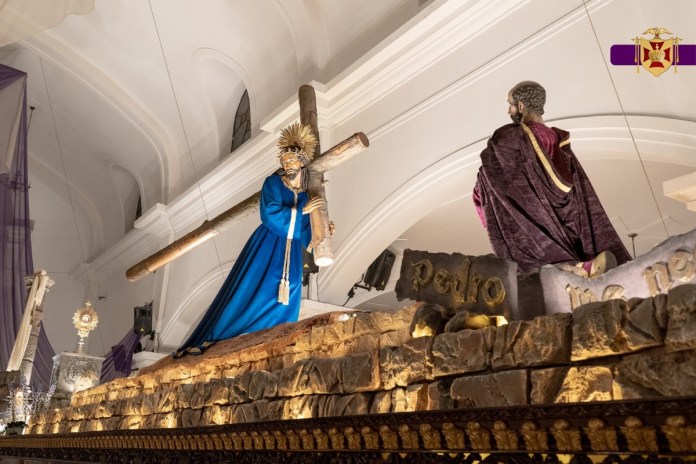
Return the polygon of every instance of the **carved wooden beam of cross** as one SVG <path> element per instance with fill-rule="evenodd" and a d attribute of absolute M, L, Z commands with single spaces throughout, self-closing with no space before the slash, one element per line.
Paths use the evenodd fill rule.
<path fill-rule="evenodd" d="M 126 275 L 129 281 L 134 282 L 149 274 L 223 231 L 240 222 L 257 211 L 260 204 L 260 193 L 259 191 L 211 220 L 207 220 L 200 226 L 159 251 L 146 258 L 128 269 Z M 369 141 L 365 133 L 359 132 L 339 143 L 325 152 L 319 155 L 320 148 L 317 142 L 313 161 L 308 165 L 309 177 L 309 194 L 321 196 L 325 201 L 323 173 L 344 162 L 361 152 L 369 146 Z M 310 217 L 312 224 L 312 244 L 317 265 L 326 265 L 333 261 L 329 230 L 328 211 L 325 202 L 323 207 L 313 211 Z M 313 87 L 306 85 L 299 89 L 300 116 L 301 122 L 312 127 L 319 142 L 317 119 L 316 99 Z"/>

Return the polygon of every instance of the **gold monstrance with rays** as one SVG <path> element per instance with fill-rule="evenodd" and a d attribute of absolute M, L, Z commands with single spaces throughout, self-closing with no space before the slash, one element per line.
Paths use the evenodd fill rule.
<path fill-rule="evenodd" d="M 86 302 L 84 307 L 77 310 L 73 317 L 73 322 L 75 327 L 78 331 L 78 340 L 76 353 L 85 353 L 86 342 L 90 332 L 95 329 L 98 323 L 98 316 L 90 302 Z"/>

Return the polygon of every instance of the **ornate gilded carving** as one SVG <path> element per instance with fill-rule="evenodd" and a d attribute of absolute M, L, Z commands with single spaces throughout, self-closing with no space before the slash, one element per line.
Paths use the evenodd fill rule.
<path fill-rule="evenodd" d="M 275 442 L 277 449 L 282 450 L 288 450 L 288 442 L 286 437 L 284 433 L 278 430 L 274 430 L 273 433 L 274 439 L 275 437 Z"/>
<path fill-rule="evenodd" d="M 244 431 L 240 432 L 240 434 L 243 444 L 243 449 L 246 450 L 252 450 L 254 446 L 252 438 L 250 434 Z"/>
<path fill-rule="evenodd" d="M 442 432 L 445 437 L 445 441 L 448 449 L 453 450 L 461 450 L 465 449 L 465 441 L 464 432 L 454 424 L 448 422 L 443 424 Z"/>
<path fill-rule="evenodd" d="M 348 449 L 353 450 L 360 450 L 362 445 L 361 441 L 361 437 L 359 433 L 352 427 L 346 427 L 344 430 L 344 434 L 347 440 L 348 445 Z"/>
<path fill-rule="evenodd" d="M 329 441 L 329 437 L 327 433 L 324 433 L 323 429 L 317 428 L 313 428 L 312 432 L 316 441 L 316 446 L 318 450 L 326 450 L 330 449 Z"/>
<path fill-rule="evenodd" d="M 387 425 L 382 425 L 379 429 L 379 434 L 382 440 L 383 448 L 386 449 L 398 449 L 398 435 Z"/>
<path fill-rule="evenodd" d="M 334 450 L 341 450 L 345 449 L 345 438 L 342 432 L 335 427 L 331 427 L 328 431 L 329 437 L 330 437 L 331 447 Z"/>
<path fill-rule="evenodd" d="M 442 443 L 440 431 L 428 424 L 424 423 L 419 425 L 419 430 L 421 439 L 425 449 L 432 450 L 438 450 L 442 449 Z"/>
<path fill-rule="evenodd" d="M 302 446 L 304 450 L 311 450 L 315 449 L 315 443 L 313 435 L 309 433 L 306 429 L 300 429 L 299 434 L 301 440 Z"/>
<path fill-rule="evenodd" d="M 230 435 L 231 440 L 232 438 L 233 448 L 235 450 L 242 450 L 243 448 L 243 443 L 242 438 L 239 433 L 233 431 Z"/>
<path fill-rule="evenodd" d="M 641 420 L 637 417 L 631 416 L 624 421 L 625 426 L 621 426 L 621 430 L 625 437 L 627 442 L 628 450 L 635 452 L 653 452 L 658 451 L 657 436 L 655 427 L 651 426 L 644 426 Z"/>
<path fill-rule="evenodd" d="M 223 443 L 224 449 L 227 450 L 233 450 L 234 448 L 234 444 L 232 439 L 231 434 L 224 434 L 221 436 Z"/>
<path fill-rule="evenodd" d="M 419 443 L 418 433 L 410 429 L 410 428 L 407 424 L 403 424 L 398 427 L 398 434 L 401 439 L 402 445 L 404 449 L 416 450 L 420 448 Z"/>
<path fill-rule="evenodd" d="M 696 451 L 696 426 L 686 426 L 686 419 L 682 416 L 671 416 L 666 419 L 666 424 L 661 428 L 668 440 L 670 450 L 673 452 L 679 452 Z"/>
<path fill-rule="evenodd" d="M 261 434 L 264 441 L 264 448 L 267 450 L 271 450 L 275 449 L 275 438 L 271 434 L 269 431 L 265 430 Z"/>
<path fill-rule="evenodd" d="M 524 440 L 525 446 L 527 450 L 537 452 L 544 452 L 548 451 L 548 436 L 547 432 L 544 428 L 540 428 L 537 424 L 531 421 L 525 421 L 520 428 L 520 432 Z"/>
<path fill-rule="evenodd" d="M 551 428 L 551 431 L 554 436 L 558 450 L 561 451 L 582 451 L 581 438 L 581 431 L 577 428 L 571 427 L 568 421 L 560 419 L 562 420 L 556 420 Z"/>
<path fill-rule="evenodd" d="M 468 422 L 466 425 L 466 433 L 468 437 L 471 444 L 472 449 L 477 450 L 491 450 L 490 435 L 488 430 L 484 428 L 477 422 Z"/>
<path fill-rule="evenodd" d="M 492 432 L 495 439 L 497 448 L 501 450 L 517 450 L 519 446 L 517 433 L 513 430 L 510 430 L 505 422 L 501 421 L 494 422 Z"/>
<path fill-rule="evenodd" d="M 255 450 L 262 450 L 265 448 L 264 445 L 264 440 L 260 433 L 257 431 L 251 431 L 251 436 Z"/>
<path fill-rule="evenodd" d="M 584 430 L 589 439 L 592 450 L 605 452 L 608 451 L 618 451 L 617 433 L 615 428 L 606 426 L 602 420 L 594 418 L 588 421 L 588 426 L 584 428 Z"/>
<path fill-rule="evenodd" d="M 379 449 L 379 434 L 374 430 L 368 426 L 363 426 L 361 429 L 361 434 L 365 444 L 365 449 Z"/>
<path fill-rule="evenodd" d="M 215 432 L 212 436 L 213 445 L 213 449 L 218 450 L 225 450 L 224 446 L 223 441 L 220 435 L 216 433 Z"/>
<path fill-rule="evenodd" d="M 291 429 L 286 431 L 286 436 L 288 441 L 289 449 L 292 450 L 297 450 L 301 449 L 301 443 L 300 438 L 296 432 Z"/>

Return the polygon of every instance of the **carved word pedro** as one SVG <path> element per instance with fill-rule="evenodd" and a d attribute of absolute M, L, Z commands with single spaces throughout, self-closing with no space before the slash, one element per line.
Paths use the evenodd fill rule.
<path fill-rule="evenodd" d="M 505 300 L 506 292 L 504 285 L 501 279 L 497 277 L 489 277 L 484 280 L 484 275 L 470 272 L 471 264 L 469 258 L 463 258 L 461 269 L 454 274 L 445 268 L 436 269 L 435 265 L 428 259 L 422 259 L 412 264 L 411 287 L 415 293 L 419 293 L 426 287 L 432 285 L 434 290 L 441 295 L 451 295 L 458 306 L 467 303 L 475 304 L 479 298 L 479 290 L 482 299 L 488 306 L 493 307 L 499 305 Z"/>
<path fill-rule="evenodd" d="M 656 262 L 643 270 L 642 275 L 649 292 L 649 296 L 654 296 L 660 293 L 665 293 L 679 282 L 684 283 L 692 281 L 696 275 L 696 249 L 692 252 L 678 248 L 669 255 L 667 261 Z M 626 299 L 625 290 L 621 285 L 612 284 L 605 287 L 600 296 L 588 288 L 581 288 L 568 283 L 566 291 L 570 297 L 571 308 L 573 309 L 583 304 L 598 301 L 598 296 L 603 301 L 614 299 Z"/>

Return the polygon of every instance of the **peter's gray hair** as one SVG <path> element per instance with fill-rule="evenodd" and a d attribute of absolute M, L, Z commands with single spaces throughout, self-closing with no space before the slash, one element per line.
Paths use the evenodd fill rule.
<path fill-rule="evenodd" d="M 532 81 L 522 81 L 514 86 L 510 92 L 513 104 L 517 104 L 517 102 L 523 102 L 528 112 L 540 115 L 544 115 L 544 106 L 546 99 L 546 93 L 544 88 L 536 82 Z"/>

